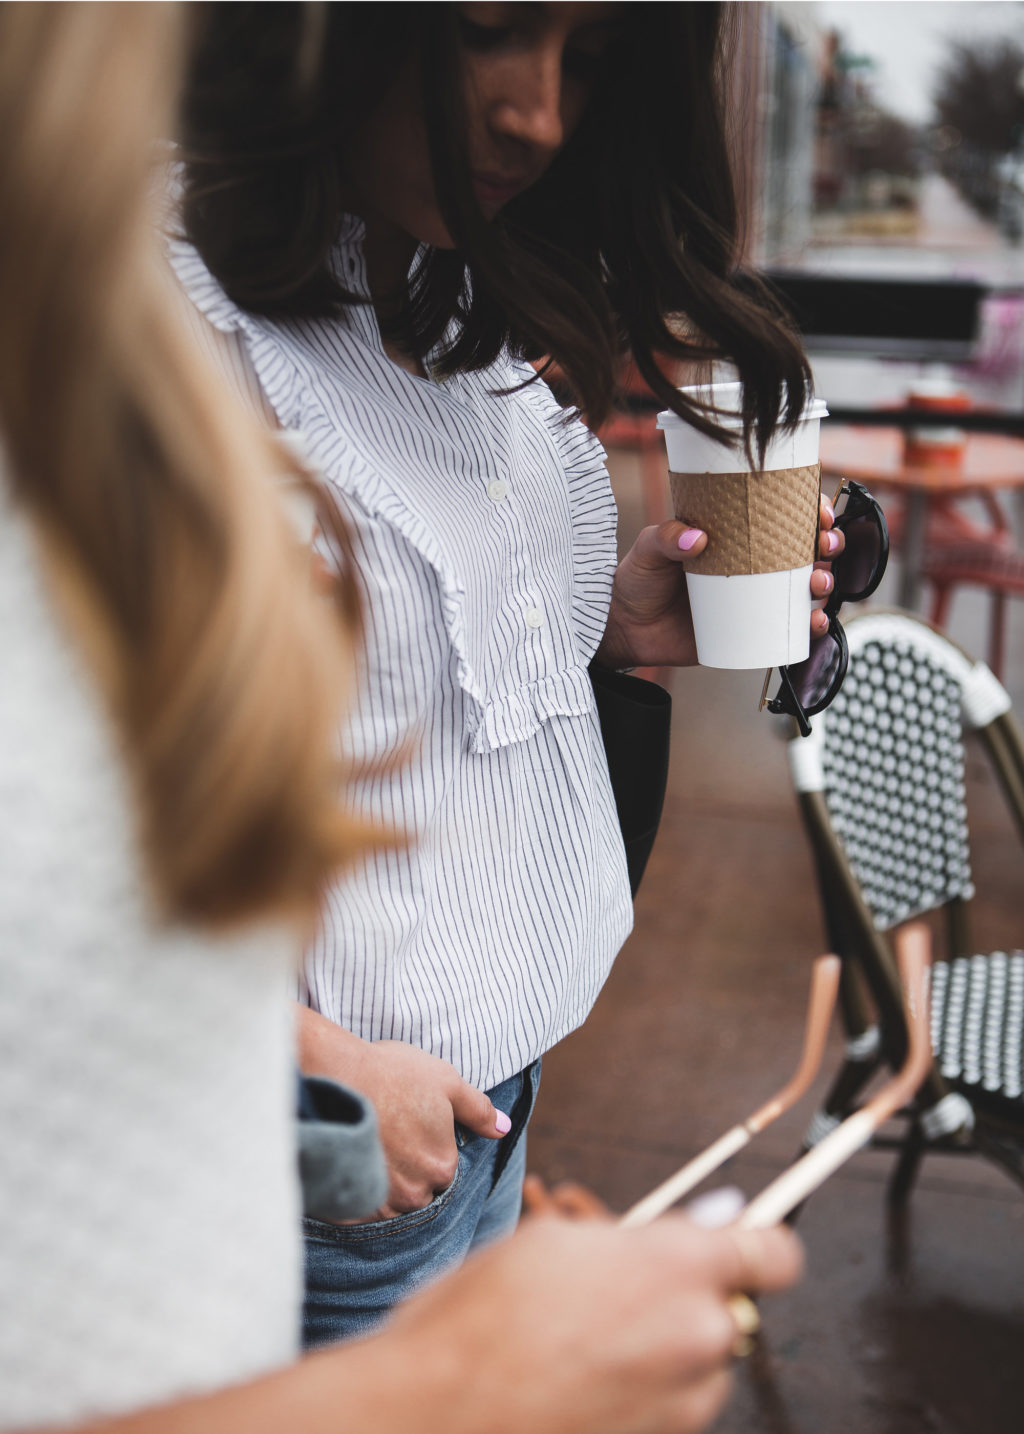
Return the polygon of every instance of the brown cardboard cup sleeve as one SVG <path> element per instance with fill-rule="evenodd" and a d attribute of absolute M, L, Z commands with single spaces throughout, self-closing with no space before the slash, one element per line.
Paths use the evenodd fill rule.
<path fill-rule="evenodd" d="M 809 566 L 816 560 L 819 522 L 820 464 L 767 471 L 706 474 L 669 473 L 674 513 L 679 520 L 704 530 L 708 536 L 707 548 L 699 557 L 687 561 L 687 571 L 698 574 L 733 576 L 783 571 Z"/>

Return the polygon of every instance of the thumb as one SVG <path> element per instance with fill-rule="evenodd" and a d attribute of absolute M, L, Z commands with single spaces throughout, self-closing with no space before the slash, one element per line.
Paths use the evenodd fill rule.
<path fill-rule="evenodd" d="M 681 558 L 694 557 L 702 553 L 707 543 L 707 534 L 698 527 L 690 526 L 680 520 L 670 520 L 657 528 L 657 534 L 664 556 L 677 561 Z"/>
<path fill-rule="evenodd" d="M 495 1139 L 507 1134 L 511 1127 L 511 1122 L 506 1114 L 496 1109 L 486 1094 L 460 1078 L 450 1097 L 454 1119 L 465 1128 L 476 1134 Z"/>
<path fill-rule="evenodd" d="M 689 558 L 699 556 L 707 545 L 707 533 L 698 527 L 690 526 L 678 519 L 671 519 L 659 525 L 646 527 L 639 534 L 630 555 L 636 568 L 662 573 L 667 565 L 677 565 Z"/>

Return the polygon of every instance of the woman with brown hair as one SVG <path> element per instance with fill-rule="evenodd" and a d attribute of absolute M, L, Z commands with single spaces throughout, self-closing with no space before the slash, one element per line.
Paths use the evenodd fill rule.
<path fill-rule="evenodd" d="M 353 638 L 351 587 L 342 582 L 335 606 L 313 596 L 306 551 L 291 532 L 275 491 L 292 466 L 285 449 L 256 429 L 193 350 L 154 244 L 145 194 L 156 136 L 171 133 L 183 18 L 175 5 L 0 5 L 0 949 L 0 1427 L 139 1434 L 445 1430 L 694 1430 L 710 1418 L 728 1390 L 731 1291 L 778 1287 L 794 1278 L 799 1257 L 787 1234 L 703 1236 L 680 1220 L 643 1233 L 545 1223 L 420 1297 L 375 1339 L 296 1362 L 300 1296 L 292 1019 L 285 984 L 326 885 L 368 835 L 338 804 L 333 732 Z"/>
<path fill-rule="evenodd" d="M 561 408 L 527 361 L 554 360 L 591 421 L 608 411 L 616 367 L 628 349 L 658 396 L 703 430 L 718 431 L 661 373 L 655 357 L 732 360 L 741 375 L 748 439 L 754 450 L 804 406 L 808 369 L 796 338 L 736 272 L 737 226 L 722 113 L 719 5 L 589 4 L 330 5 L 310 46 L 299 6 L 211 5 L 186 91 L 182 230 L 171 259 L 214 344 L 267 420 L 297 435 L 329 482 L 353 533 L 369 637 L 344 747 L 373 775 L 354 789 L 360 814 L 410 834 L 408 848 L 365 858 L 329 896 L 323 927 L 306 956 L 299 994 L 302 1068 L 354 1084 L 376 1105 L 391 1176 L 387 1204 L 360 1226 L 307 1221 L 307 1338 L 312 1344 L 370 1328 L 404 1293 L 516 1224 L 527 1126 L 543 1053 L 585 1018 L 633 921 L 627 867 L 588 668 L 695 662 L 682 565 L 707 539 L 679 522 L 646 529 L 615 571 L 615 510 L 599 443 Z M 821 555 L 839 549 L 824 512 Z M 827 593 L 831 576 L 815 571 L 812 590 Z"/>

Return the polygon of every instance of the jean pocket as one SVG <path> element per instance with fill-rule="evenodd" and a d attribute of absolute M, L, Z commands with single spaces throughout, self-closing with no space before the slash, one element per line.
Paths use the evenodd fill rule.
<path fill-rule="evenodd" d="M 418 1229 L 436 1219 L 450 1204 L 462 1181 L 464 1169 L 463 1157 L 460 1153 L 454 1177 L 447 1187 L 435 1195 L 429 1204 L 422 1208 L 384 1219 L 341 1224 L 322 1221 L 310 1216 L 303 1217 L 303 1231 L 308 1239 L 336 1244 L 343 1244 L 380 1239 L 390 1239 Z"/>

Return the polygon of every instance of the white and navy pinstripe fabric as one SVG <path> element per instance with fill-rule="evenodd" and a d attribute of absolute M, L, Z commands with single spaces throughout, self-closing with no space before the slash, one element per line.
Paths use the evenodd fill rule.
<path fill-rule="evenodd" d="M 604 629 L 615 559 L 615 510 L 600 445 L 580 422 L 567 425 L 550 392 L 541 384 L 506 398 L 493 392 L 522 380 L 522 371 L 504 358 L 484 372 L 437 383 L 408 375 L 385 356 L 371 307 L 353 306 L 342 320 L 276 322 L 244 314 L 231 304 L 188 245 L 174 244 L 171 259 L 188 294 L 217 329 L 238 335 L 280 425 L 301 432 L 307 455 L 333 485 L 353 532 L 368 617 L 367 646 L 357 704 L 344 735 L 346 750 L 371 773 L 356 784 L 360 811 L 413 837 L 408 849 L 375 855 L 330 894 L 324 931 L 306 958 L 301 996 L 318 1011 L 366 1038 L 406 1040 L 450 1061 L 472 1082 L 487 1089 L 519 1071 L 584 1020 L 631 925 L 632 911 L 624 855 L 587 668 Z M 347 285 L 365 293 L 360 222 L 348 221 L 337 255 Z M 389 771 L 380 768 L 403 752 L 410 759 Z"/>

